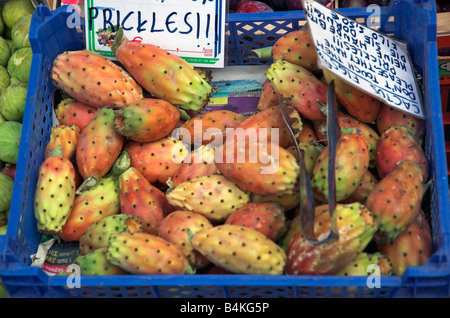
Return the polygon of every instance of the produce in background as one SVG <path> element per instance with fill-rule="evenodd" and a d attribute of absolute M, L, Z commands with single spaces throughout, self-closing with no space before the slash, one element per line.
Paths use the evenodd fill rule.
<path fill-rule="evenodd" d="M 13 77 L 10 82 L 9 86 L 4 89 L 0 97 L 0 111 L 4 118 L 9 121 L 22 122 L 26 104 L 27 93 L 28 89 L 28 84 L 20 81 Z"/>
<path fill-rule="evenodd" d="M 10 57 L 12 54 L 12 50 L 9 43 L 8 42 L 4 37 L 0 36 L 0 65 L 4 67 L 7 67 L 8 61 Z"/>
<path fill-rule="evenodd" d="M 6 68 L 5 67 L 0 65 L 0 95 L 3 91 L 3 90 L 7 88 L 10 84 L 11 79 L 9 74 Z"/>
<path fill-rule="evenodd" d="M 22 128 L 22 124 L 18 122 L 12 121 L 6 121 L 0 125 L 0 159 L 4 162 L 15 164 L 17 163 Z"/>
<path fill-rule="evenodd" d="M 15 78 L 23 83 L 28 83 L 31 69 L 32 57 L 33 55 L 31 47 L 23 47 L 23 48 L 16 50 L 11 56 L 8 61 L 7 65 L 7 69 L 11 77 Z"/>
<path fill-rule="evenodd" d="M 212 89 L 209 83 L 195 70 L 193 66 L 183 59 L 160 48 L 150 43 L 139 43 L 130 41 L 124 37 L 122 28 L 119 28 L 112 47 L 112 51 L 117 59 L 138 83 L 151 94 L 157 98 L 163 99 L 174 105 L 184 109 L 197 111 L 203 108 L 208 101 L 211 95 Z"/>
<path fill-rule="evenodd" d="M 30 47 L 31 45 L 29 41 L 29 32 L 31 21 L 32 15 L 30 14 L 26 14 L 22 16 L 14 23 L 14 24 L 11 30 L 11 39 L 15 49 L 20 49 L 26 47 Z"/>
<path fill-rule="evenodd" d="M 199 231 L 193 235 L 191 240 L 194 248 L 216 265 L 234 273 L 247 274 L 278 275 L 283 274 L 286 261 L 286 254 L 277 244 L 255 229 L 236 225 L 224 224 L 212 228 Z"/>
<path fill-rule="evenodd" d="M 265 3 L 260 1 L 253 0 L 242 4 L 242 5 L 238 6 L 236 10 L 236 13 L 259 13 L 270 12 L 274 12 L 274 9 L 270 6 Z"/>
<path fill-rule="evenodd" d="M 11 201 L 14 183 L 13 179 L 12 179 L 6 174 L 2 172 L 0 172 L 0 211 L 5 211 L 9 209 Z"/>
<path fill-rule="evenodd" d="M 60 234 L 71 212 L 75 196 L 75 172 L 74 167 L 70 161 L 62 156 L 62 149 L 59 147 L 52 152 L 51 156 L 44 160 L 40 165 L 34 200 L 34 214 L 36 218 L 38 230 L 43 233 L 56 235 Z"/>
<path fill-rule="evenodd" d="M 35 9 L 33 4 L 31 0 L 9 0 L 3 5 L 1 13 L 2 13 L 2 18 L 6 29 L 12 29 L 16 21 L 23 16 L 27 14 L 32 14 Z"/>

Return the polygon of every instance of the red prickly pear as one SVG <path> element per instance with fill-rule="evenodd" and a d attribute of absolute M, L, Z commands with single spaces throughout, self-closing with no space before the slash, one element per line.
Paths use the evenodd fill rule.
<path fill-rule="evenodd" d="M 44 154 L 44 158 L 49 157 L 52 151 L 57 147 L 61 145 L 64 157 L 70 160 L 75 158 L 76 149 L 80 135 L 80 130 L 78 126 L 74 125 L 66 126 L 68 125 L 56 125 L 51 128 L 50 139 L 46 146 Z"/>
<path fill-rule="evenodd" d="M 177 108 L 165 100 L 146 98 L 136 103 L 127 105 L 125 108 L 115 111 L 114 125 L 117 132 L 121 135 L 131 140 L 139 142 L 152 142 L 163 138 L 169 135 L 175 128 L 180 118 L 180 113 Z"/>
<path fill-rule="evenodd" d="M 405 230 L 401 235 L 396 238 L 389 244 L 383 244 L 378 246 L 379 251 L 385 255 L 386 255 L 392 264 L 394 275 L 402 275 L 409 266 L 421 266 L 430 259 L 433 252 L 433 244 L 430 226 L 423 211 L 420 211 L 416 218 Z"/>
<path fill-rule="evenodd" d="M 241 123 L 235 127 L 234 133 L 238 139 L 241 133 L 244 135 L 250 130 L 254 131 L 258 141 L 277 143 L 281 147 L 286 148 L 294 143 L 290 134 L 289 129 L 284 120 L 281 110 L 279 106 L 273 106 L 262 111 L 256 112 Z M 300 116 L 294 108 L 289 116 L 296 119 L 295 130 L 301 132 L 302 128 L 302 122 Z M 295 137 L 297 138 L 299 132 Z M 277 130 L 273 132 L 272 130 Z"/>
<path fill-rule="evenodd" d="M 295 107 L 302 117 L 315 121 L 325 120 L 326 116 L 320 111 L 319 102 L 325 105 L 327 93 L 327 85 L 322 82 L 309 71 L 301 66 L 282 60 L 276 60 L 269 68 L 266 72 L 266 76 L 270 81 L 275 90 L 280 97 L 291 98 L 290 105 Z"/>
<path fill-rule="evenodd" d="M 230 141 L 216 149 L 215 156 L 216 166 L 222 174 L 242 189 L 246 191 L 261 195 L 277 195 L 288 194 L 293 192 L 297 183 L 300 168 L 296 158 L 287 150 L 272 143 L 268 143 L 248 142 L 240 138 L 240 140 Z"/>
<path fill-rule="evenodd" d="M 333 275 L 353 261 L 367 246 L 372 239 L 377 228 L 371 213 L 365 206 L 359 203 L 351 204 L 337 204 L 336 209 L 336 219 L 339 236 L 338 240 L 317 245 L 311 244 L 305 239 L 301 230 L 296 233 L 289 242 L 287 250 L 287 262 L 285 270 L 286 274 L 291 275 Z M 316 236 L 320 237 L 327 234 L 330 229 L 330 216 L 328 210 L 328 205 L 320 205 L 315 208 L 315 222 L 314 227 Z"/>
<path fill-rule="evenodd" d="M 119 27 L 112 49 L 115 56 L 133 77 L 139 83 L 151 94 L 157 98 L 163 99 L 174 105 L 190 110 L 197 111 L 203 108 L 208 101 L 211 95 L 212 89 L 210 85 L 194 67 L 182 58 L 152 44 L 132 42 L 123 37 L 123 29 Z"/>
<path fill-rule="evenodd" d="M 381 102 L 373 97 L 346 82 L 330 71 L 323 68 L 323 72 L 326 82 L 329 83 L 334 79 L 336 96 L 338 101 L 352 116 L 364 123 L 370 123 L 375 121 L 377 117 L 380 108 Z"/>
<path fill-rule="evenodd" d="M 257 110 L 261 111 L 271 107 L 274 106 L 278 106 L 279 104 L 279 97 L 277 93 L 270 82 L 269 79 L 266 79 L 261 88 L 260 96 L 257 105 Z"/>
<path fill-rule="evenodd" d="M 191 266 L 195 269 L 203 268 L 210 264 L 209 260 L 197 251 L 193 249 L 192 243 L 190 241 L 190 236 L 203 229 L 208 229 L 213 227 L 210 221 L 198 213 L 186 211 L 174 211 L 164 218 L 159 225 L 157 235 L 162 238 L 178 246 L 189 261 Z"/>
<path fill-rule="evenodd" d="M 58 121 L 61 125 L 77 125 L 81 132 L 88 123 L 94 118 L 98 108 L 87 105 L 83 103 L 77 101 L 71 98 L 66 98 L 61 101 L 57 106 L 55 110 L 55 114 Z"/>
<path fill-rule="evenodd" d="M 137 216 L 143 225 L 144 232 L 156 235 L 159 224 L 170 211 L 171 213 L 171 208 L 164 193 L 147 181 L 139 171 L 132 167 L 131 167 L 119 176 L 120 200 L 120 207 L 121 213 L 133 215 Z"/>
<path fill-rule="evenodd" d="M 388 129 L 393 126 L 405 126 L 411 129 L 412 132 L 419 142 L 421 144 L 422 144 L 425 132 L 425 121 L 421 119 L 406 113 L 382 103 L 376 120 L 376 127 L 379 134 L 381 134 Z"/>
<path fill-rule="evenodd" d="M 277 241 L 284 233 L 286 229 L 286 220 L 283 208 L 279 204 L 271 202 L 263 203 L 252 202 L 247 204 L 235 211 L 226 219 L 225 224 L 229 224 L 243 226 L 252 228 L 260 232 L 273 241 Z"/>
<path fill-rule="evenodd" d="M 166 187 L 166 183 L 176 172 L 189 154 L 187 146 L 181 141 L 168 136 L 157 141 L 144 143 L 142 142 L 129 142 L 126 146 L 131 161 L 130 165 L 141 173 L 148 182 L 158 187 Z"/>
<path fill-rule="evenodd" d="M 185 142 L 192 144 L 190 145 L 198 146 L 215 142 L 223 142 L 226 135 L 227 130 L 235 127 L 245 120 L 245 116 L 229 110 L 212 110 L 194 117 L 185 122 L 180 128 L 181 136 Z"/>
<path fill-rule="evenodd" d="M 389 243 L 403 232 L 413 221 L 419 212 L 423 194 L 423 183 L 422 172 L 420 168 L 414 161 L 406 159 L 399 162 L 395 170 L 380 180 L 368 197 L 365 205 L 373 214 L 378 227 L 378 231 L 373 239 L 380 244 Z"/>
<path fill-rule="evenodd" d="M 428 180 L 429 174 L 428 160 L 425 153 L 417 139 L 414 136 L 409 128 L 405 126 L 393 126 L 382 133 L 377 144 L 376 151 L 376 167 L 379 177 L 382 178 L 386 176 L 396 168 L 399 161 L 406 159 L 410 159 L 417 163 L 421 167 L 423 180 L 424 182 Z"/>
<path fill-rule="evenodd" d="M 342 201 L 349 197 L 358 187 L 361 179 L 368 169 L 369 161 L 369 154 L 367 144 L 356 130 L 351 130 L 349 134 L 342 134 L 337 143 L 336 150 L 335 168 L 336 188 L 336 201 Z M 329 146 L 327 146 L 319 155 L 315 164 L 311 180 L 311 184 L 315 196 L 320 202 L 328 202 L 328 180 Z"/>
<path fill-rule="evenodd" d="M 67 51 L 57 56 L 53 63 L 51 76 L 57 86 L 63 90 L 75 100 L 96 108 L 110 107 L 115 109 L 122 108 L 143 98 L 143 92 L 142 88 L 124 69 L 107 58 L 97 53 L 86 50 L 80 50 L 78 51 Z"/>
<path fill-rule="evenodd" d="M 118 134 L 114 128 L 114 111 L 110 108 L 103 108 L 98 110 L 95 116 L 86 126 L 81 133 L 76 149 L 76 161 L 79 172 L 84 179 L 94 183 L 108 173 L 121 153 L 124 142 L 124 137 Z"/>
<path fill-rule="evenodd" d="M 185 159 L 179 168 L 176 170 L 175 174 L 171 177 L 169 182 L 174 185 L 177 185 L 184 182 L 189 181 L 197 177 L 219 174 L 217 168 L 214 162 L 214 148 L 207 146 L 203 145 L 192 152 L 191 151 L 191 156 Z"/>

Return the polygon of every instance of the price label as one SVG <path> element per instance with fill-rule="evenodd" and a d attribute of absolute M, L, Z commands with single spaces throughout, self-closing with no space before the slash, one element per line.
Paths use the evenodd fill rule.
<path fill-rule="evenodd" d="M 369 28 L 355 21 L 312 0 L 303 0 L 304 4 L 303 8 L 322 67 L 326 68 L 344 80 L 370 95 L 393 107 L 417 117 L 424 118 L 422 101 L 422 97 L 408 51 L 407 44 Z"/>
<path fill-rule="evenodd" d="M 87 49 L 115 60 L 111 47 L 114 41 L 116 31 L 121 26 L 124 31 L 124 35 L 130 40 L 156 45 L 186 60 L 194 66 L 213 68 L 224 68 L 224 51 L 226 0 L 167 0 L 135 1 L 85 0 L 86 44 Z"/>

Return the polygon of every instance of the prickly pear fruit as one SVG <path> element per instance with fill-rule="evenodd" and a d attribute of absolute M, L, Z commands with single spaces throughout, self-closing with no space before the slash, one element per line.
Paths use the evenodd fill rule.
<path fill-rule="evenodd" d="M 368 196 L 375 188 L 379 181 L 373 174 L 370 170 L 367 170 L 362 177 L 359 184 L 358 188 L 346 199 L 341 202 L 343 203 L 347 203 L 360 202 L 361 204 L 365 204 Z"/>
<path fill-rule="evenodd" d="M 77 125 L 81 132 L 88 123 L 94 118 L 98 108 L 90 106 L 75 100 L 72 98 L 65 98 L 57 105 L 55 111 L 55 115 L 58 121 L 62 125 Z"/>
<path fill-rule="evenodd" d="M 285 60 L 291 63 L 302 66 L 312 72 L 317 72 L 319 69 L 317 63 L 318 58 L 313 41 L 308 31 L 302 30 L 295 30 L 289 32 L 277 40 L 272 47 L 266 47 L 258 49 L 254 49 L 253 52 L 257 54 L 258 57 L 263 58 L 270 58 L 274 61 L 279 60 Z"/>
<path fill-rule="evenodd" d="M 112 47 L 112 51 L 118 60 L 140 85 L 156 98 L 164 99 L 170 103 L 185 109 L 197 111 L 203 108 L 210 98 L 212 89 L 210 85 L 196 70 L 193 66 L 183 59 L 162 49 L 153 44 L 132 42 L 123 37 L 123 30 L 121 27 L 116 34 L 115 42 Z"/>
<path fill-rule="evenodd" d="M 203 229 L 208 229 L 213 227 L 210 221 L 198 213 L 185 211 L 174 211 L 164 218 L 159 225 L 157 235 L 162 238 L 178 246 L 189 261 L 192 268 L 197 269 L 203 268 L 210 264 L 209 260 L 197 251 L 193 249 L 192 243 L 190 241 L 190 236 Z"/>
<path fill-rule="evenodd" d="M 334 79 L 335 85 L 336 99 L 347 111 L 352 116 L 364 123 L 370 123 L 375 121 L 377 117 L 381 104 L 379 100 L 374 98 L 355 87 L 349 84 L 330 71 L 324 68 L 323 70 L 323 74 L 327 83 L 329 83 Z"/>
<path fill-rule="evenodd" d="M 131 161 L 130 165 L 137 170 L 144 176 L 146 180 L 156 186 L 165 186 L 170 177 L 174 175 L 174 174 L 181 165 L 183 161 L 189 154 L 188 148 L 186 146 L 182 141 L 175 139 L 169 136 L 157 141 L 145 143 L 135 142 L 129 142 L 126 146 Z"/>
<path fill-rule="evenodd" d="M 92 224 L 103 218 L 112 215 L 120 214 L 119 189 L 117 179 L 115 176 L 105 176 L 99 180 L 95 186 L 87 188 L 82 191 L 77 193 L 74 200 L 72 209 L 67 221 L 62 229 L 61 238 L 66 241 L 79 241 L 81 237 L 88 229 Z"/>
<path fill-rule="evenodd" d="M 269 68 L 266 72 L 266 75 L 275 90 L 280 97 L 291 98 L 290 105 L 295 107 L 302 117 L 315 121 L 325 120 L 326 116 L 322 112 L 319 107 L 318 101 L 324 104 L 326 103 L 327 90 L 327 86 L 317 78 L 309 71 L 301 66 L 282 60 L 276 60 Z"/>
<path fill-rule="evenodd" d="M 56 125 L 51 128 L 50 139 L 46 146 L 44 154 L 44 158 L 49 157 L 52 150 L 61 145 L 64 157 L 70 160 L 75 159 L 76 148 L 80 135 L 80 131 L 78 126 L 74 125 L 69 126 L 65 125 Z"/>
<path fill-rule="evenodd" d="M 378 227 L 378 231 L 374 237 L 375 241 L 380 244 L 390 243 L 394 239 L 400 235 L 414 220 L 419 212 L 423 194 L 423 183 L 422 172 L 420 168 L 414 161 L 406 159 L 399 162 L 396 169 L 380 180 L 368 197 L 366 201 L 366 206 L 373 214 Z"/>
<path fill-rule="evenodd" d="M 279 104 L 279 97 L 277 93 L 270 82 L 267 78 L 261 87 L 260 96 L 257 105 L 257 110 L 261 111 L 274 106 L 278 106 Z"/>
<path fill-rule="evenodd" d="M 187 259 L 183 254 L 180 248 L 174 244 L 167 241 L 160 237 L 144 232 L 136 233 L 118 233 L 111 235 L 109 242 L 107 253 L 107 260 L 114 265 L 118 266 L 128 272 L 135 274 L 153 275 L 162 274 L 185 274 L 189 268 L 189 263 Z"/>
<path fill-rule="evenodd" d="M 393 274 L 393 270 L 392 265 L 390 261 L 386 256 L 379 252 L 371 253 L 362 252 L 357 256 L 355 260 L 337 272 L 336 275 L 343 276 L 363 276 L 375 274 L 381 274 L 379 275 L 389 276 Z"/>
<path fill-rule="evenodd" d="M 241 136 L 248 136 L 251 140 L 274 143 L 284 148 L 288 147 L 294 143 L 290 134 L 289 129 L 284 120 L 281 110 L 279 106 L 273 106 L 262 111 L 256 112 L 241 123 L 235 127 L 234 134 L 238 138 Z M 289 115 L 292 118 L 297 118 L 295 127 L 298 132 L 301 132 L 302 128 L 302 122 L 300 116 L 296 110 L 292 109 Z"/>
<path fill-rule="evenodd" d="M 235 211 L 226 219 L 225 224 L 230 224 L 252 228 L 260 232 L 273 241 L 277 241 L 284 233 L 286 229 L 286 219 L 284 211 L 280 205 L 272 202 L 266 203 L 262 203 L 250 202 Z"/>
<path fill-rule="evenodd" d="M 193 117 L 180 126 L 180 136 L 182 140 L 195 146 L 199 146 L 203 144 L 208 144 L 214 142 L 219 144 L 223 142 L 228 130 L 235 127 L 245 120 L 245 116 L 229 110 L 213 110 Z"/>
<path fill-rule="evenodd" d="M 305 166 L 311 178 L 313 173 L 314 167 L 318 157 L 323 150 L 324 150 L 325 146 L 317 142 L 299 142 L 298 145 L 301 151 L 303 149 L 303 157 L 305 164 Z M 290 146 L 289 148 L 285 148 L 298 160 L 300 159 L 298 152 L 295 146 Z"/>
<path fill-rule="evenodd" d="M 300 215 L 296 215 L 293 219 L 288 221 L 288 225 L 286 233 L 280 239 L 278 244 L 279 244 L 282 249 L 286 252 L 288 249 L 289 244 L 292 239 L 295 235 L 301 231 L 301 226 Z"/>
<path fill-rule="evenodd" d="M 337 230 L 339 233 L 339 238 L 337 241 L 327 242 L 317 245 L 310 244 L 303 236 L 302 230 L 295 234 L 288 245 L 287 254 L 286 274 L 291 275 L 333 275 L 353 261 L 366 247 L 372 239 L 377 227 L 371 213 L 365 206 L 358 203 L 351 204 L 337 204 L 335 213 Z M 328 205 L 321 205 L 316 207 L 315 212 L 315 224 L 314 226 L 316 238 L 328 233 L 330 229 L 330 216 L 328 210 Z"/>
<path fill-rule="evenodd" d="M 107 247 L 110 236 L 114 233 L 121 233 L 125 232 L 128 233 L 143 232 L 143 227 L 141 222 L 135 215 L 121 214 L 117 214 L 115 215 L 110 215 L 103 218 L 90 225 L 89 227 L 80 238 L 79 242 L 80 248 L 80 253 L 84 255 L 88 254 L 98 249 Z"/>
<path fill-rule="evenodd" d="M 306 120 L 302 122 L 302 130 L 300 134 L 297 138 L 298 143 L 303 142 L 321 142 L 318 137 L 313 124 L 309 121 Z"/>
<path fill-rule="evenodd" d="M 420 266 L 429 260 L 433 252 L 433 244 L 430 226 L 423 211 L 420 211 L 416 218 L 401 235 L 396 238 L 389 244 L 383 244 L 378 246 L 379 251 L 388 257 L 391 262 L 393 267 L 393 271 L 395 275 L 402 275 L 409 266 Z"/>
<path fill-rule="evenodd" d="M 115 111 L 114 125 L 117 132 L 121 135 L 131 140 L 139 142 L 152 142 L 163 138 L 169 135 L 176 126 L 180 118 L 180 113 L 177 108 L 165 100 L 150 98 L 145 98 L 136 103 L 127 105 L 125 108 Z"/>
<path fill-rule="evenodd" d="M 411 115 L 389 106 L 386 104 L 382 103 L 376 120 L 376 127 L 379 134 L 381 134 L 388 129 L 393 126 L 405 126 L 411 129 L 412 133 L 416 137 L 420 144 L 422 144 L 425 132 L 425 122 L 424 120 Z"/>
<path fill-rule="evenodd" d="M 335 168 L 336 188 L 336 201 L 341 201 L 349 197 L 358 187 L 361 179 L 368 169 L 369 161 L 369 154 L 367 144 L 360 134 L 353 130 L 348 134 L 342 134 L 337 143 L 336 150 Z M 315 164 L 312 175 L 311 184 L 315 196 L 320 202 L 328 202 L 328 185 L 329 145 L 319 155 Z"/>
<path fill-rule="evenodd" d="M 222 174 L 242 189 L 260 195 L 281 195 L 293 192 L 300 172 L 300 168 L 296 159 L 289 151 L 272 143 L 253 143 L 242 140 L 238 140 L 233 142 L 229 142 L 217 148 L 215 152 L 215 162 L 217 167 Z"/>
<path fill-rule="evenodd" d="M 67 51 L 57 56 L 53 63 L 51 76 L 56 86 L 60 88 L 73 98 L 78 101 L 96 108 L 109 107 L 116 109 L 122 108 L 131 103 L 136 102 L 143 98 L 143 92 L 142 88 L 124 69 L 107 58 L 97 53 L 86 50 L 81 50 L 77 51 Z"/>
<path fill-rule="evenodd" d="M 170 181 L 173 185 L 177 185 L 184 182 L 192 180 L 194 178 L 203 176 L 219 174 L 216 166 L 214 160 L 214 149 L 215 148 L 203 145 L 193 151 L 192 151 L 190 156 L 186 158 L 171 178 Z"/>
<path fill-rule="evenodd" d="M 222 224 L 209 229 L 205 229 L 198 232 L 192 237 L 192 243 L 195 249 L 201 253 L 210 260 L 214 264 L 234 273 L 247 274 L 282 275 L 286 262 L 286 254 L 277 244 L 258 231 L 248 227 L 226 224 Z"/>
<path fill-rule="evenodd" d="M 34 199 L 34 214 L 37 220 L 37 227 L 40 232 L 44 233 L 57 235 L 61 233 L 62 229 L 68 218 L 71 212 L 74 201 L 76 189 L 75 188 L 75 171 L 71 161 L 62 156 L 62 147 L 57 147 L 48 158 L 41 163 L 39 170 Z"/>
<path fill-rule="evenodd" d="M 137 216 L 142 223 L 144 232 L 156 235 L 159 224 L 169 212 L 171 212 L 169 203 L 164 193 L 147 181 L 141 173 L 136 169 L 131 167 L 119 176 L 120 200 L 121 213 L 133 215 Z"/>
<path fill-rule="evenodd" d="M 224 222 L 230 214 L 245 204 L 249 202 L 249 194 L 245 192 L 225 177 L 221 175 L 207 175 L 209 176 L 198 177 L 186 182 L 180 184 L 170 189 L 165 193 L 168 200 L 172 205 L 188 211 L 195 212 L 200 214 L 207 218 L 210 222 L 215 223 Z"/>
<path fill-rule="evenodd" d="M 81 275 L 125 275 L 129 273 L 117 266 L 110 263 L 107 259 L 107 247 L 102 247 L 104 248 L 97 249 L 87 254 L 83 254 L 78 256 L 75 260 L 75 264 L 80 266 Z"/>
<path fill-rule="evenodd" d="M 251 201 L 254 202 L 259 202 L 264 203 L 273 202 L 278 204 L 282 207 L 285 212 L 289 211 L 293 209 L 299 205 L 300 196 L 299 191 L 295 191 L 293 192 L 288 194 L 280 195 L 259 195 L 252 193 L 251 196 Z"/>
<path fill-rule="evenodd" d="M 424 151 L 417 140 L 414 136 L 409 128 L 405 126 L 392 126 L 392 127 L 383 132 L 377 145 L 376 150 L 376 167 L 379 177 L 382 178 L 387 175 L 395 169 L 398 162 L 404 159 L 408 159 L 412 160 L 421 166 L 423 177 L 423 182 L 427 181 L 429 174 L 428 160 Z"/>
<path fill-rule="evenodd" d="M 121 153 L 124 142 L 124 137 L 120 135 L 115 131 L 114 124 L 114 111 L 110 108 L 103 108 L 98 110 L 95 116 L 85 127 L 81 133 L 76 149 L 76 161 L 78 169 L 84 180 L 88 179 L 98 180 L 108 173 Z"/>

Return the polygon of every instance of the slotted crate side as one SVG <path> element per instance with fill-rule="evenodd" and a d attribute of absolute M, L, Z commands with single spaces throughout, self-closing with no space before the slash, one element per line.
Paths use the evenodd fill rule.
<path fill-rule="evenodd" d="M 28 120 L 32 122 L 21 145 L 20 154 L 28 170 L 19 174 L 21 186 L 14 190 L 15 209 L 8 227 L 6 250 L 1 256 L 0 275 L 13 296 L 42 297 L 332 297 L 450 297 L 448 255 L 449 251 L 448 194 L 443 195 L 441 154 L 437 153 L 443 146 L 441 132 L 435 129 L 440 125 L 439 119 L 440 105 L 439 95 L 435 96 L 433 87 L 436 76 L 429 68 L 434 63 L 435 39 L 430 29 L 418 28 L 419 32 L 425 32 L 426 38 L 417 44 L 419 50 L 426 52 L 427 61 L 415 61 L 419 70 L 424 71 L 424 90 L 431 93 L 425 96 L 427 120 L 427 150 L 430 154 L 430 167 L 434 181 L 430 189 L 431 197 L 428 212 L 432 221 L 435 252 L 428 263 L 420 267 L 409 268 L 402 277 L 382 277 L 382 288 L 372 289 L 367 288 L 366 277 L 314 277 L 302 276 L 255 277 L 251 275 L 234 275 L 232 280 L 224 275 L 180 275 L 166 277 L 144 276 L 127 276 L 83 277 L 81 288 L 69 289 L 65 277 L 49 277 L 38 268 L 30 268 L 30 255 L 36 252 L 39 240 L 33 213 L 32 201 L 39 163 L 42 162 L 44 148 L 49 136 L 51 121 L 52 91 L 54 87 L 49 76 L 51 63 L 56 55 L 67 49 L 79 49 L 83 47 L 81 36 L 76 30 L 67 28 L 68 13 L 61 8 L 52 13 L 45 10 L 37 10 L 33 23 L 40 25 L 31 36 L 34 51 L 33 70 L 39 70 L 31 85 L 36 88 L 36 92 L 28 97 L 27 108 Z M 298 17 L 298 12 L 282 12 L 278 15 L 231 15 L 227 21 L 230 58 L 227 65 L 268 63 L 249 58 L 252 47 L 270 45 L 273 37 L 278 37 L 292 29 L 299 28 L 302 23 Z M 412 14 L 406 15 L 404 10 L 411 6 L 411 0 L 397 7 L 383 8 L 384 32 L 400 38 L 414 26 Z M 415 1 L 412 13 L 420 16 L 420 23 L 433 26 L 432 14 L 435 9 L 432 2 L 430 8 L 425 7 L 429 3 Z M 363 21 L 370 13 L 359 9 L 342 12 L 351 18 Z M 59 33 L 55 40 L 52 33 Z"/>

